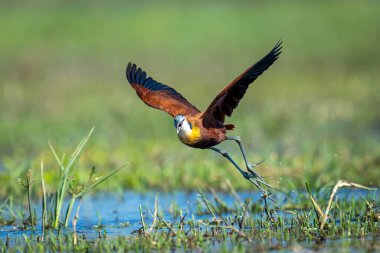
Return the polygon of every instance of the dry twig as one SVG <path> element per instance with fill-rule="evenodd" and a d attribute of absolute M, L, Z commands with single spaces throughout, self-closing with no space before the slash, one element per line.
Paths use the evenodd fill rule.
<path fill-rule="evenodd" d="M 155 200 L 155 205 L 154 209 L 153 220 L 151 226 L 148 231 L 148 233 L 151 233 L 153 230 L 155 226 L 157 220 L 158 206 L 158 195 L 157 193 Z"/>

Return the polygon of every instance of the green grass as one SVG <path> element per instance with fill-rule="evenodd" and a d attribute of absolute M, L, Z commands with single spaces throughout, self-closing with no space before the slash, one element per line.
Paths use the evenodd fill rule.
<path fill-rule="evenodd" d="M 214 96 L 235 77 L 269 51 L 280 38 L 284 41 L 283 53 L 278 61 L 251 87 L 228 123 L 235 123 L 237 127 L 233 134 L 241 137 L 248 151 L 250 161 L 266 161 L 257 169 L 272 184 L 284 190 L 301 188 L 307 179 L 314 188 L 342 179 L 379 187 L 380 169 L 379 127 L 380 85 L 380 52 L 377 48 L 380 31 L 376 24 L 380 23 L 380 7 L 377 1 L 348 2 L 330 1 L 306 2 L 302 1 L 248 2 L 199 2 L 187 3 L 165 2 L 128 3 L 121 1 L 78 3 L 73 1 L 57 2 L 40 1 L 36 3 L 2 3 L 0 10 L 1 37 L 0 42 L 0 166 L 0 195 L 17 194 L 16 179 L 29 168 L 38 176 L 40 159 L 45 160 L 45 177 L 47 186 L 53 185 L 57 177 L 47 141 L 64 150 L 72 148 L 88 129 L 95 125 L 96 130 L 79 164 L 83 168 L 77 178 L 84 181 L 94 165 L 102 175 L 123 164 L 129 163 L 116 177 L 102 185 L 103 189 L 166 190 L 182 189 L 191 190 L 209 186 L 225 190 L 224 179 L 228 178 L 238 190 L 249 190 L 253 187 L 226 161 L 211 151 L 191 149 L 178 142 L 171 118 L 163 113 L 145 106 L 134 93 L 124 77 L 125 65 L 130 61 L 136 62 L 158 81 L 171 85 L 201 109 L 205 109 Z M 243 162 L 234 143 L 227 143 L 222 146 Z"/>

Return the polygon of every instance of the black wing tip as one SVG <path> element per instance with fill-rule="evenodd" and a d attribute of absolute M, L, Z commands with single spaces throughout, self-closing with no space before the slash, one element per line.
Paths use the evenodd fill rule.
<path fill-rule="evenodd" d="M 276 44 L 272 50 L 271 53 L 275 56 L 276 60 L 278 57 L 282 52 L 283 45 L 283 41 L 280 39 Z"/>
<path fill-rule="evenodd" d="M 266 65 L 265 70 L 269 67 L 277 60 L 279 56 L 282 52 L 283 45 L 283 41 L 280 39 L 275 45 L 271 51 L 258 62 L 263 64 Z"/>
<path fill-rule="evenodd" d="M 129 62 L 126 69 L 126 77 L 130 84 L 140 84 L 144 85 L 146 79 L 146 75 L 145 71 L 144 71 L 135 64 L 131 62 Z M 141 78 L 142 77 L 144 78 Z"/>
<path fill-rule="evenodd" d="M 243 78 L 248 79 L 246 80 L 250 83 L 252 82 L 266 70 L 279 58 L 279 56 L 282 52 L 282 47 L 283 41 L 279 40 L 272 49 L 272 50 L 267 53 L 264 57 L 249 68 L 249 70 Z"/>
<path fill-rule="evenodd" d="M 281 47 L 282 49 L 283 40 L 281 39 L 279 39 L 275 46 L 275 48 L 277 48 Z"/>
<path fill-rule="evenodd" d="M 177 92 L 173 89 L 168 86 L 163 84 L 156 81 L 152 78 L 147 75 L 146 72 L 136 65 L 136 64 L 129 62 L 126 69 L 126 77 L 128 81 L 131 85 L 140 85 L 152 91 L 167 90 L 173 93 L 173 94 L 177 94 Z"/>

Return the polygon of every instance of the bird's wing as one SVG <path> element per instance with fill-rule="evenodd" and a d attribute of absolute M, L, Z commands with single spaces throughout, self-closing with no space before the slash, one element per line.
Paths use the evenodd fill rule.
<path fill-rule="evenodd" d="M 224 90 L 217 95 L 206 110 L 202 115 L 203 125 L 206 127 L 216 127 L 224 124 L 225 116 L 230 117 L 233 111 L 237 106 L 239 102 L 244 95 L 250 84 L 276 61 L 279 56 L 281 52 L 282 46 L 281 47 L 282 41 L 279 41 L 271 51 L 264 57 L 259 61 L 250 67 L 244 72 L 239 76 L 232 81 Z"/>
<path fill-rule="evenodd" d="M 146 72 L 139 68 L 134 64 L 129 63 L 126 70 L 126 76 L 128 80 L 131 85 L 136 91 L 137 95 L 143 100 L 143 102 L 149 106 L 165 111 L 173 117 L 180 114 L 185 116 L 188 115 L 194 115 L 200 112 L 197 108 L 190 103 L 180 94 L 172 88 L 166 85 L 160 83 L 154 80 L 150 77 L 147 77 Z"/>

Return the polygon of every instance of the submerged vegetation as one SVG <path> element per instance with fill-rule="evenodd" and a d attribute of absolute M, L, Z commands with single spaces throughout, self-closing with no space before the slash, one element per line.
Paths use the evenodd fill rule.
<path fill-rule="evenodd" d="M 42 250 L 57 251 L 114 251 L 159 249 L 160 250 L 178 250 L 199 249 L 203 251 L 243 252 L 261 250 L 277 250 L 316 249 L 324 247 L 329 249 L 342 248 L 361 250 L 364 246 L 367 250 L 378 250 L 380 246 L 377 242 L 380 238 L 380 212 L 379 207 L 375 207 L 373 201 L 378 201 L 379 195 L 357 191 L 361 198 L 351 197 L 336 198 L 328 205 L 332 208 L 326 212 L 326 217 L 320 216 L 318 212 L 313 210 L 313 204 L 319 202 L 321 206 L 325 206 L 323 194 L 311 201 L 288 200 L 277 206 L 273 204 L 267 212 L 263 208 L 264 204 L 262 200 L 255 203 L 249 198 L 242 202 L 236 194 L 235 201 L 226 208 L 222 198 L 216 194 L 206 196 L 202 192 L 198 196 L 199 200 L 195 211 L 183 210 L 179 207 L 169 210 L 163 210 L 159 208 L 159 197 L 148 207 L 139 208 L 140 220 L 133 224 L 137 228 L 125 236 L 117 235 L 130 226 L 130 223 L 121 223 L 118 227 L 118 233 L 108 233 L 112 226 L 101 222 L 92 228 L 78 232 L 72 227 L 67 230 L 57 230 L 49 229 L 45 231 L 38 229 L 33 232 L 25 231 L 23 236 L 11 237 L 7 236 L 0 244 L 0 250 L 9 252 Z M 302 198 L 302 193 L 296 193 L 295 197 Z M 99 231 L 95 235 L 91 230 Z M 326 225 L 321 226 L 324 220 Z"/>

